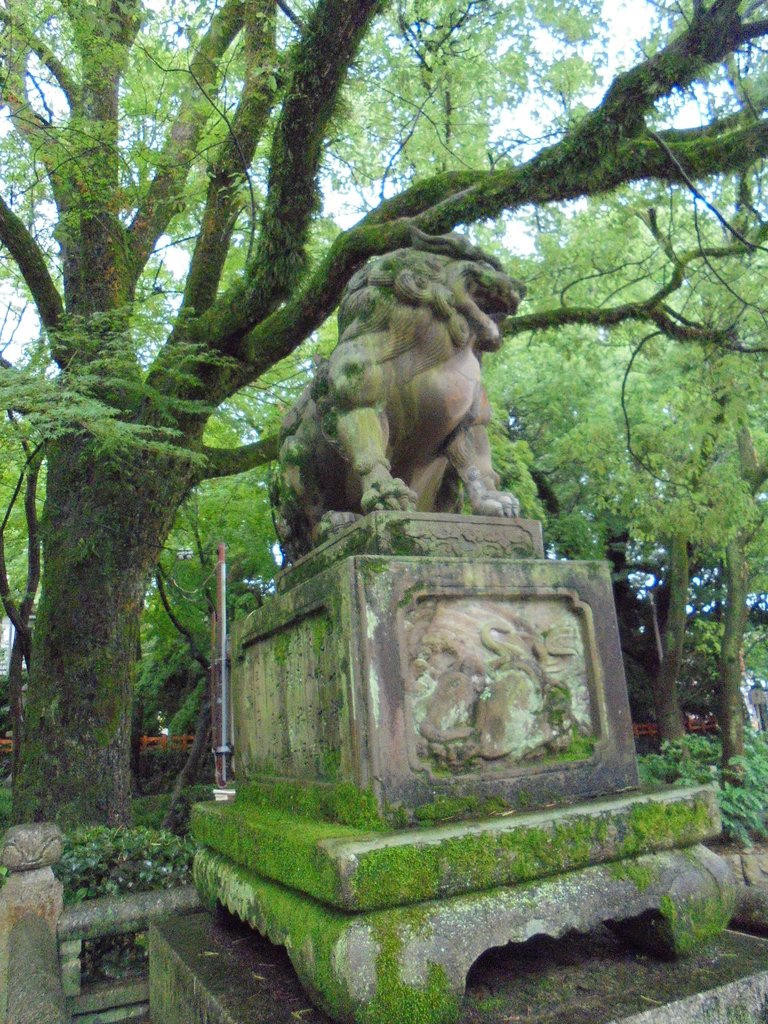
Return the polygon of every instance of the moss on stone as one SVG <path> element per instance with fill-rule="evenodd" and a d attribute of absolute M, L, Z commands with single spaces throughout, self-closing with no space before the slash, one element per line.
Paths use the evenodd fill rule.
<path fill-rule="evenodd" d="M 608 839 L 608 823 L 600 817 L 587 816 L 561 822 L 549 827 L 523 827 L 507 832 L 484 832 L 446 838 L 438 843 L 385 846 L 359 855 L 357 868 L 351 880 L 356 904 L 367 907 L 412 903 L 462 891 L 481 891 L 502 885 L 517 884 L 587 865 L 592 862 L 597 848 Z"/>
<path fill-rule="evenodd" d="M 474 795 L 459 797 L 440 796 L 431 803 L 415 808 L 414 813 L 417 822 L 433 824 L 439 822 L 444 822 L 471 817 L 486 817 L 506 811 L 510 809 L 509 804 L 502 797 L 492 797 L 484 799 Z"/>
<path fill-rule="evenodd" d="M 401 929 L 408 924 L 401 913 L 395 921 L 380 919 L 374 927 L 374 935 L 379 947 L 376 963 L 377 982 L 375 995 L 371 1002 L 360 1011 L 359 1018 L 360 1024 L 393 1024 L 398 1021 L 410 1024 L 452 1024 L 458 1017 L 460 1002 L 458 995 L 451 989 L 448 977 L 443 966 L 432 963 L 428 966 L 426 987 L 421 988 L 408 985 L 402 981 L 402 948 Z"/>
<path fill-rule="evenodd" d="M 544 763 L 570 762 L 589 759 L 594 754 L 595 746 L 595 741 L 594 737 L 581 735 L 574 729 L 571 741 L 568 747 L 563 751 L 556 755 L 544 759 Z"/>
<path fill-rule="evenodd" d="M 327 903 L 337 903 L 339 898 L 339 876 L 333 861 L 318 844 L 325 839 L 361 837 L 359 830 L 284 814 L 267 807 L 250 808 L 210 803 L 196 806 L 192 811 L 191 832 L 199 842 L 225 856 L 235 863 Z"/>
<path fill-rule="evenodd" d="M 672 803 L 648 801 L 639 802 L 632 807 L 629 815 L 627 833 L 619 849 L 619 856 L 624 857 L 633 856 L 649 849 L 667 847 L 671 848 L 688 846 L 700 841 L 711 833 L 712 811 L 706 800 L 698 797 L 691 802 L 683 801 Z"/>
<path fill-rule="evenodd" d="M 687 898 L 679 907 L 671 895 L 663 895 L 658 906 L 662 921 L 661 928 L 668 933 L 667 942 L 677 955 L 684 956 L 718 937 L 727 926 L 733 911 L 732 902 L 719 894 Z"/>
<path fill-rule="evenodd" d="M 639 864 L 631 860 L 625 860 L 609 864 L 608 869 L 611 876 L 621 881 L 630 881 L 642 893 L 652 885 L 656 878 L 656 873 L 648 863 Z"/>
<path fill-rule="evenodd" d="M 269 808 L 315 820 L 363 829 L 380 831 L 386 829 L 387 825 L 379 813 L 376 799 L 371 789 L 361 790 L 352 783 L 345 782 L 323 785 L 277 781 L 264 783 L 249 783 L 238 787 L 235 805 L 250 805 Z M 331 757 L 336 753 L 330 750 L 327 756 Z"/>

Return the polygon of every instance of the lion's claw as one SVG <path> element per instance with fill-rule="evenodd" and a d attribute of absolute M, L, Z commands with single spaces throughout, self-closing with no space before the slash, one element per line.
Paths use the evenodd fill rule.
<path fill-rule="evenodd" d="M 506 492 L 487 491 L 481 496 L 477 498 L 473 504 L 473 512 L 478 515 L 496 516 L 500 517 L 513 518 L 519 516 L 520 506 L 518 499 L 513 495 Z"/>
<path fill-rule="evenodd" d="M 417 495 L 401 479 L 391 477 L 388 481 L 380 480 L 373 481 L 362 497 L 361 506 L 366 514 L 373 511 L 406 511 L 414 509 L 416 505 Z"/>

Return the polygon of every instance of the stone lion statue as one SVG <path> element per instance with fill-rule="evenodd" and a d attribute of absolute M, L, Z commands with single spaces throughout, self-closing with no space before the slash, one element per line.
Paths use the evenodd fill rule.
<path fill-rule="evenodd" d="M 279 468 L 273 487 L 276 526 L 285 555 L 292 561 L 326 538 L 329 532 L 372 510 L 461 511 L 461 481 L 474 515 L 515 516 L 520 508 L 514 495 L 498 491 L 486 429 L 490 412 L 480 373 L 481 353 L 497 350 L 502 342 L 498 323 L 515 312 L 524 292 L 523 285 L 506 274 L 498 262 L 458 235 L 430 236 L 413 229 L 411 246 L 373 259 L 351 278 L 342 297 L 338 314 L 339 343 L 328 360 L 320 364 L 313 380 L 282 423 Z"/>

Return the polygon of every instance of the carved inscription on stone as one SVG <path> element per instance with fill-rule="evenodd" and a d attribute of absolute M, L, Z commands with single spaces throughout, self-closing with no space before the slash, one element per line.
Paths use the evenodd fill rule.
<path fill-rule="evenodd" d="M 443 773 L 501 772 L 521 762 L 589 755 L 586 740 L 594 735 L 585 640 L 587 630 L 586 611 L 573 596 L 534 596 L 507 599 L 427 597 L 417 601 L 406 616 L 409 705 L 418 766 Z"/>

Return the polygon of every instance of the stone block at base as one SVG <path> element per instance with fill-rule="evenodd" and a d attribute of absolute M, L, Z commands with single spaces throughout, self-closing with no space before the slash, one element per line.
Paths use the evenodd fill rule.
<path fill-rule="evenodd" d="M 530 1024 L 735 1024 L 762 1024 L 768 1016 L 768 941 L 727 932 L 700 953 L 677 963 L 663 963 L 627 950 L 601 929 L 588 935 L 570 935 L 560 942 L 544 939 L 491 952 L 474 965 L 458 1018 L 459 1024 L 497 1024 L 504 1020 L 524 1019 Z M 233 919 L 216 920 L 208 913 L 169 918 L 151 929 L 150 958 L 153 1024 L 296 1024 L 330 1024 L 327 1016 L 308 1001 L 283 951 Z"/>
<path fill-rule="evenodd" d="M 706 785 L 616 796 L 549 810 L 440 825 L 436 827 L 379 832 L 313 820 L 264 803 L 254 803 L 245 786 L 233 804 L 201 803 L 193 809 L 192 833 L 200 843 L 250 871 L 346 911 L 381 909 L 530 881 L 563 872 L 646 853 L 694 845 L 720 835 L 720 821 L 714 790 Z"/>
<path fill-rule="evenodd" d="M 469 968 L 485 950 L 540 935 L 560 936 L 571 930 L 585 931 L 605 921 L 637 922 L 636 941 L 646 943 L 647 923 L 652 929 L 654 947 L 674 956 L 723 931 L 734 909 L 734 893 L 730 871 L 721 859 L 699 845 L 686 850 L 653 854 L 571 872 L 529 884 L 367 913 L 345 914 L 262 878 L 207 850 L 199 851 L 195 861 L 195 881 L 202 898 L 212 909 L 219 903 L 275 943 L 284 945 L 302 984 L 312 1000 L 336 1021 L 377 1024 L 411 1020 L 426 1024 L 450 1024 L 457 1020 Z"/>

